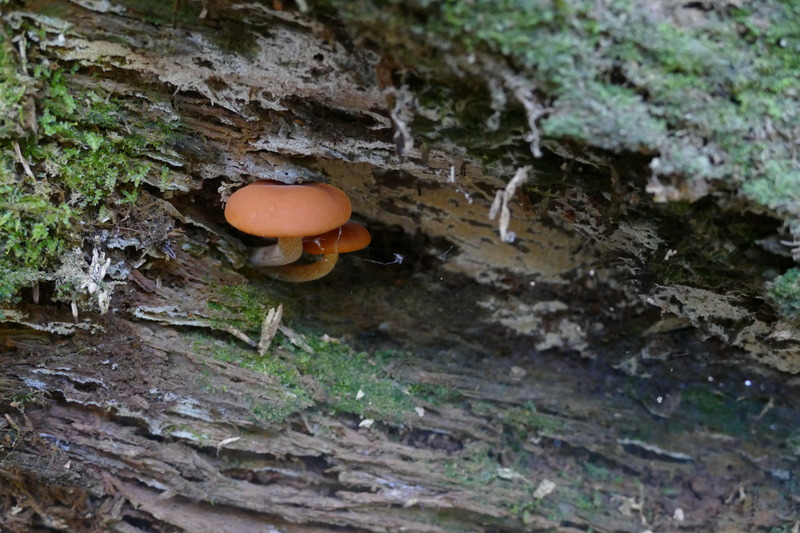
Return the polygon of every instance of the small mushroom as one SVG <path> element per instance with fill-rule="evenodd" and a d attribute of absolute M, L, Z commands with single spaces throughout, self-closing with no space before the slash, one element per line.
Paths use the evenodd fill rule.
<path fill-rule="evenodd" d="M 324 255 L 356 251 L 368 246 L 371 241 L 371 236 L 367 229 L 362 225 L 352 221 L 349 221 L 339 227 L 322 234 L 309 237 L 302 238 L 303 251 L 313 255 Z"/>
<path fill-rule="evenodd" d="M 320 234 L 340 227 L 350 218 L 351 204 L 344 192 L 333 186 L 321 183 L 290 185 L 274 181 L 264 180 L 252 183 L 234 192 L 225 206 L 225 219 L 234 227 L 245 233 L 262 237 L 277 238 L 277 244 L 254 249 L 249 259 L 251 264 L 258 267 L 270 267 L 284 265 L 296 261 L 303 252 L 302 237 Z"/>
<path fill-rule="evenodd" d="M 312 255 L 321 255 L 320 259 L 314 262 L 306 264 L 293 264 L 268 268 L 267 273 L 271 276 L 282 281 L 295 282 L 313 281 L 322 277 L 331 272 L 337 262 L 339 254 L 355 251 L 365 247 L 371 242 L 371 237 L 367 229 L 358 223 L 350 221 L 340 227 L 319 235 L 302 239 L 303 250 Z"/>

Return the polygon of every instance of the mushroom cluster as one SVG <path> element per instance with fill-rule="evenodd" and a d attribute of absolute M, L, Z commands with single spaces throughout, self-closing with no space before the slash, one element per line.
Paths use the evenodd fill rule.
<path fill-rule="evenodd" d="M 290 185 L 274 181 L 263 180 L 247 185 L 230 196 L 225 208 L 225 218 L 232 226 L 245 233 L 261 237 L 277 238 L 275 244 L 254 249 L 250 256 L 250 262 L 253 266 L 260 267 L 269 275 L 280 280 L 292 282 L 312 281 L 328 274 L 336 264 L 339 254 L 357 250 L 366 247 L 370 241 L 369 232 L 362 226 L 354 222 L 348 222 L 351 214 L 351 204 L 344 192 L 333 186 L 321 183 Z M 301 256 L 304 250 L 309 254 L 321 256 L 320 260 L 305 264 L 294 264 Z"/>

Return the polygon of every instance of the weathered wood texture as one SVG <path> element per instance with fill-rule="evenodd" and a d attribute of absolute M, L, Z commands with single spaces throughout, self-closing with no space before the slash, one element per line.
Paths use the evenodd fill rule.
<path fill-rule="evenodd" d="M 495 195 L 517 169 L 507 161 L 490 171 L 451 139 L 418 143 L 399 157 L 396 133 L 411 122 L 413 113 L 447 123 L 429 108 L 404 105 L 407 87 L 391 89 L 395 73 L 387 59 L 352 38 L 334 20 L 260 3 L 122 4 L 33 0 L 6 7 L 4 23 L 23 39 L 29 61 L 77 66 L 68 83 L 113 95 L 125 101 L 131 131 L 156 123 L 176 123 L 181 138 L 141 156 L 166 167 L 166 176 L 147 175 L 139 200 L 86 240 L 87 252 L 97 245 L 129 279 L 113 289 L 109 314 L 81 310 L 75 322 L 69 303 L 52 301 L 45 283 L 38 304 L 30 292 L 6 317 L 1 354 L 0 528 L 4 531 L 233 532 L 266 531 L 598 531 L 602 532 L 753 531 L 795 527 L 798 509 L 796 384 L 757 361 L 790 371 L 792 360 L 752 345 L 772 329 L 749 329 L 723 315 L 711 333 L 741 348 L 702 342 L 691 328 L 707 318 L 702 312 L 681 316 L 680 291 L 658 286 L 650 302 L 635 276 L 647 255 L 661 249 L 658 222 L 645 215 L 622 222 L 613 217 L 625 202 L 634 206 L 641 195 L 614 182 L 615 165 L 553 145 L 536 168 L 553 179 L 575 172 L 584 184 L 538 191 L 539 206 L 521 191 L 513 206 L 514 247 L 497 239 L 497 222 L 486 218 Z M 295 181 L 323 177 L 349 191 L 356 214 L 378 228 L 368 261 L 347 261 L 318 289 L 282 287 L 243 267 L 245 238 L 225 227 L 220 207 L 236 183 L 261 178 Z M 258 329 L 215 316 L 211 304 L 226 304 L 218 288 L 249 284 L 285 304 L 288 324 L 335 338 L 288 341 L 260 361 L 253 346 Z M 357 356 L 372 371 L 352 381 L 306 370 L 340 337 L 367 349 L 395 348 L 395 357 Z M 368 392 L 361 407 L 341 407 L 377 382 L 400 398 L 396 414 L 380 409 Z M 297 370 L 290 382 L 270 361 Z M 719 297 L 738 321 L 738 302 Z M 789 350 L 776 335 L 773 351 Z M 682 319 L 658 315 L 671 310 Z"/>
<path fill-rule="evenodd" d="M 3 367 L 21 392 L 32 386 L 39 392 L 22 413 L 9 413 L 3 424 L 7 437 L 2 465 L 4 528 L 23 531 L 31 524 L 75 531 L 265 531 L 315 531 L 336 525 L 348 530 L 391 531 L 631 531 L 749 531 L 790 520 L 797 502 L 777 480 L 793 475 L 794 459 L 776 440 L 748 432 L 738 437 L 715 432 L 687 418 L 688 429 L 680 430 L 682 410 L 655 418 L 645 408 L 657 402 L 645 395 L 644 406 L 622 395 L 626 383 L 609 376 L 591 384 L 593 373 L 581 363 L 541 357 L 523 367 L 488 361 L 456 369 L 408 355 L 390 372 L 398 382 L 445 386 L 453 400 L 440 405 L 421 404 L 426 414 L 404 427 L 378 421 L 371 428 L 359 427 L 359 419 L 312 410 L 293 415 L 284 423 L 267 423 L 252 417 L 252 402 L 275 402 L 284 392 L 267 376 L 200 355 L 170 328 L 112 320 L 100 343 L 84 334 L 48 347 L 42 338 L 16 339 Z M 543 480 L 555 482 L 555 491 L 539 500 L 532 495 Z M 540 409 L 533 419 L 515 419 L 513 414 L 534 403 Z M 765 431 L 757 419 L 742 422 L 755 431 Z M 683 522 L 673 519 L 676 508 L 685 513 Z"/>

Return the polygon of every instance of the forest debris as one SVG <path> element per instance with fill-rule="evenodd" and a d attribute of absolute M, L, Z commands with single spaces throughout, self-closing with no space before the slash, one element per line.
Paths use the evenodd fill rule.
<path fill-rule="evenodd" d="M 403 503 L 403 508 L 408 508 L 413 506 L 419 503 L 419 500 L 416 498 L 410 498 L 410 499 Z"/>
<path fill-rule="evenodd" d="M 770 397 L 767 403 L 762 409 L 755 419 L 753 420 L 753 424 L 755 424 L 761 420 L 768 411 L 774 408 L 774 398 Z"/>
<path fill-rule="evenodd" d="M 404 86 L 399 88 L 393 87 L 389 87 L 384 91 L 388 100 L 394 99 L 395 103 L 393 107 L 390 111 L 390 116 L 395 127 L 395 131 L 393 137 L 397 153 L 400 157 L 414 149 L 414 139 L 408 124 L 413 117 L 413 113 L 410 111 L 414 103 L 414 98 L 408 87 Z"/>
<path fill-rule="evenodd" d="M 270 334 L 269 328 L 265 331 L 262 324 L 261 336 L 258 343 L 243 331 L 224 322 L 200 318 L 193 314 L 190 319 L 189 313 L 180 310 L 173 306 L 161 306 L 157 307 L 139 306 L 132 311 L 135 317 L 171 325 L 201 327 L 226 332 L 241 340 L 254 348 L 259 348 L 259 354 L 263 356 L 268 347 L 262 352 L 260 347 L 265 345 L 265 336 Z M 264 321 L 275 320 L 277 331 L 283 334 L 292 344 L 309 353 L 314 353 L 313 349 L 303 337 L 291 328 L 280 323 L 280 314 L 276 311 L 277 318 L 269 318 L 269 311 Z"/>
<path fill-rule="evenodd" d="M 277 307 L 269 309 L 264 318 L 261 328 L 261 332 L 258 347 L 259 356 L 264 357 L 268 351 L 276 334 L 277 334 L 282 319 L 283 307 L 282 303 L 277 306 Z"/>
<path fill-rule="evenodd" d="M 710 186 L 709 181 L 695 177 L 691 180 L 678 180 L 674 178 L 670 178 L 670 183 L 664 183 L 654 175 L 649 178 L 645 190 L 652 195 L 652 200 L 656 203 L 661 203 L 685 201 L 694 202 L 706 196 L 710 193 Z M 655 157 L 651 162 L 650 167 L 654 174 L 659 174 L 661 167 L 661 158 Z"/>
<path fill-rule="evenodd" d="M 531 169 L 530 165 L 518 169 L 515 175 L 503 190 L 498 190 L 489 213 L 489 219 L 493 221 L 500 211 L 499 226 L 499 231 L 502 242 L 513 243 L 516 239 L 516 233 L 508 231 L 511 216 L 509 204 L 516 192 L 517 188 L 526 182 L 528 178 L 528 174 Z"/>
<path fill-rule="evenodd" d="M 128 269 L 128 278 L 144 291 L 148 293 L 151 293 L 155 291 L 156 287 L 155 283 L 150 280 L 143 274 L 137 269 L 129 266 Z"/>
<path fill-rule="evenodd" d="M 533 499 L 539 500 L 543 498 L 554 491 L 557 485 L 552 481 L 547 479 L 543 479 L 539 484 L 535 490 L 533 494 Z"/>
<path fill-rule="evenodd" d="M 225 445 L 235 442 L 239 441 L 242 437 L 230 437 L 220 441 L 216 448 L 217 456 L 218 457 L 221 450 Z"/>
<path fill-rule="evenodd" d="M 516 471 L 510 468 L 506 467 L 501 467 L 497 469 L 497 477 L 505 480 L 509 480 L 526 479 L 523 475 Z"/>
<path fill-rule="evenodd" d="M 519 366 L 513 365 L 510 369 L 509 375 L 512 381 L 519 381 L 523 379 L 527 375 L 527 371 L 523 368 Z"/>
<path fill-rule="evenodd" d="M 656 445 L 644 442 L 640 440 L 625 438 L 620 438 L 616 441 L 624 447 L 634 447 L 654 454 L 660 456 L 681 462 L 690 462 L 694 460 L 692 456 L 678 452 L 672 452 L 664 449 Z"/>
<path fill-rule="evenodd" d="M 537 100 L 535 86 L 528 80 L 496 62 L 491 57 L 481 54 L 480 59 L 485 69 L 502 78 L 503 85 L 511 92 L 516 100 L 523 106 L 528 123 L 529 131 L 525 136 L 525 140 L 530 143 L 530 149 L 533 156 L 537 158 L 542 156 L 541 145 L 541 137 L 537 123 L 549 110 Z M 496 113 L 503 110 L 506 104 L 505 94 L 497 81 L 490 81 L 489 88 L 491 95 L 491 107 Z M 492 116 L 487 124 L 491 129 L 492 120 L 498 120 Z"/>
<path fill-rule="evenodd" d="M 748 496 L 744 489 L 744 485 L 739 485 L 724 501 L 725 505 L 729 505 L 733 503 L 741 504 L 747 500 Z"/>
<path fill-rule="evenodd" d="M 158 496 L 158 500 L 168 500 L 178 495 L 178 491 L 174 488 L 169 488 L 163 492 Z"/>
<path fill-rule="evenodd" d="M 18 141 L 13 141 L 12 143 L 14 150 L 16 156 L 21 165 L 22 165 L 26 175 L 27 175 L 35 180 L 36 178 L 31 169 L 27 161 L 22 154 L 19 145 Z"/>
<path fill-rule="evenodd" d="M 524 106 L 530 130 L 525 136 L 525 140 L 530 143 L 530 149 L 533 156 L 537 158 L 542 156 L 540 144 L 541 137 L 537 125 L 537 121 L 546 113 L 546 109 L 537 100 L 532 89 L 521 85 L 517 85 L 512 87 L 515 98 Z"/>
<path fill-rule="evenodd" d="M 163 307 L 155 307 L 139 306 L 135 308 L 133 313 L 135 317 L 172 325 L 185 326 L 190 326 L 213 329 L 226 332 L 232 335 L 253 347 L 257 347 L 258 343 L 241 330 L 227 324 L 214 322 L 210 320 L 197 318 L 188 318 L 188 315 L 178 310 L 174 307 L 167 306 Z"/>
<path fill-rule="evenodd" d="M 108 270 L 111 265 L 111 259 L 96 247 L 93 247 L 91 261 L 87 262 L 81 249 L 75 248 L 64 255 L 61 267 L 55 273 L 57 289 L 66 287 L 70 289 L 69 295 L 74 318 L 77 320 L 77 298 L 84 290 L 90 302 L 94 302 L 102 315 L 109 310 L 111 296 L 114 286 L 121 282 L 108 282 L 104 281 Z"/>
<path fill-rule="evenodd" d="M 642 513 L 644 502 L 639 500 L 635 497 L 628 497 L 620 495 L 614 495 L 611 499 L 619 503 L 618 510 L 623 516 L 632 517 L 634 512 Z"/>
<path fill-rule="evenodd" d="M 103 328 L 86 320 L 80 323 L 62 322 L 49 322 L 41 324 L 25 320 L 28 316 L 23 313 L 18 311 L 6 309 L 0 309 L 0 322 L 10 322 L 29 327 L 35 330 L 61 335 L 72 335 L 79 329 L 86 330 L 95 333 L 102 332 Z"/>
<path fill-rule="evenodd" d="M 314 350 L 308 343 L 301 334 L 297 333 L 295 330 L 285 325 L 279 325 L 278 330 L 294 345 L 308 353 L 314 353 Z"/>

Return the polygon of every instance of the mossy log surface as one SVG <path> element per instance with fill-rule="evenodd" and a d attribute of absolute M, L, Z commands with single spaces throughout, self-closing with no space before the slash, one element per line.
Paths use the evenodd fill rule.
<path fill-rule="evenodd" d="M 82 333 L 54 344 L 47 335 L 11 334 L 14 361 L 6 364 L 5 393 L 38 391 L 2 422 L 6 438 L 2 468 L 4 525 L 10 532 L 52 527 L 74 531 L 303 531 L 322 531 L 335 526 L 353 531 L 640 531 L 643 526 L 658 531 L 755 531 L 789 522 L 797 504 L 791 493 L 794 460 L 770 426 L 796 423 L 796 416 L 782 407 L 767 408 L 765 402 L 712 394 L 697 386 L 664 394 L 664 409 L 653 384 L 631 394 L 632 382 L 589 368 L 580 361 L 550 356 L 522 362 L 475 360 L 466 356 L 458 365 L 404 354 L 384 370 L 397 385 L 439 391 L 441 398 L 415 398 L 416 411 L 394 413 L 396 419 L 364 424 L 361 416 L 330 412 L 324 386 L 306 376 L 306 387 L 318 391 L 317 406 L 292 413 L 280 422 L 262 414 L 285 403 L 287 392 L 277 378 L 208 356 L 173 328 L 114 319 L 101 322 L 106 332 L 100 336 Z M 271 355 L 291 360 L 296 354 L 280 348 Z M 536 496 L 551 481 L 552 492 Z M 369 392 L 361 401 L 371 403 Z"/>
<path fill-rule="evenodd" d="M 580 82 L 582 74 L 652 81 L 653 57 L 677 73 L 669 39 L 700 65 L 712 60 L 689 45 L 690 32 L 712 28 L 724 44 L 724 13 L 696 8 L 693 16 L 660 2 L 648 16 L 661 17 L 655 42 L 618 72 L 602 71 L 602 52 L 624 34 L 624 25 L 604 29 L 618 5 L 560 14 L 562 3 L 544 3 L 530 31 L 542 31 L 542 59 L 511 46 L 520 23 L 475 25 L 458 4 L 351 2 L 214 2 L 116 2 L 31 0 L 2 3 L 0 200 L 8 216 L 2 216 L 0 364 L 0 531 L 234 532 L 409 531 L 783 532 L 800 528 L 800 413 L 797 408 L 800 329 L 780 308 L 791 304 L 795 288 L 782 284 L 783 302 L 766 302 L 765 283 L 791 267 L 796 226 L 790 197 L 756 198 L 775 175 L 753 164 L 758 186 L 749 191 L 724 178 L 726 138 L 703 146 L 669 120 L 653 119 L 645 98 Z M 367 251 L 341 257 L 333 273 L 316 283 L 282 284 L 247 266 L 247 248 L 261 242 L 229 228 L 222 214 L 224 202 L 239 185 L 264 178 L 287 182 L 323 180 L 343 188 L 351 198 L 355 218 L 369 226 L 374 239 Z M 558 48 L 559 29 L 606 38 L 602 47 Z M 667 89 L 699 91 L 701 86 L 673 79 L 649 101 L 669 110 L 681 100 Z M 746 31 L 782 37 L 766 16 L 751 27 L 737 5 L 731 15 Z M 280 304 L 285 315 L 270 346 L 260 336 L 276 327 L 264 318 Z M 757 109 L 774 91 L 736 85 Z M 630 103 L 632 116 L 609 123 L 598 118 Z M 685 173 L 700 159 L 714 164 L 694 182 Z M 738 79 L 724 68 L 707 98 Z M 631 17 L 631 42 L 643 39 L 641 18 Z M 556 77 L 551 61 L 570 66 Z"/>

